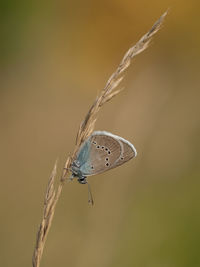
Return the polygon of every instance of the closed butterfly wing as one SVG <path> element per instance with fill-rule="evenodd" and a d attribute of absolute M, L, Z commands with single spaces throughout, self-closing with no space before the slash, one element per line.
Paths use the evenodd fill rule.
<path fill-rule="evenodd" d="M 80 169 L 81 173 L 86 176 L 93 175 L 104 172 L 108 170 L 116 167 L 122 164 L 132 158 L 136 154 L 132 151 L 135 151 L 134 147 L 130 143 L 124 139 L 107 132 L 101 131 L 97 131 L 92 134 L 84 144 L 78 156 L 78 161 L 81 157 L 81 162 L 84 164 L 81 164 Z"/>

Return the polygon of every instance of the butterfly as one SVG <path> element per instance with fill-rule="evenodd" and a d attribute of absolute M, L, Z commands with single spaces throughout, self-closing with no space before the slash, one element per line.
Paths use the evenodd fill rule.
<path fill-rule="evenodd" d="M 72 175 L 70 179 L 77 178 L 78 182 L 82 184 L 88 184 L 89 200 L 93 205 L 93 200 L 91 192 L 89 185 L 87 181 L 87 176 L 90 176 L 102 173 L 109 170 L 117 167 L 123 164 L 136 156 L 137 152 L 134 146 L 128 141 L 123 138 L 108 132 L 104 131 L 95 131 L 84 141 L 79 150 L 74 160 L 71 165 L 71 169 Z"/>

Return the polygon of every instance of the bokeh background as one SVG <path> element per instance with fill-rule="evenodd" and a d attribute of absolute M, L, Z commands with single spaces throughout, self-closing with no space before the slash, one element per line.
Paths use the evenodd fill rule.
<path fill-rule="evenodd" d="M 95 130 L 107 130 L 125 138 L 134 144 L 138 151 L 137 158 L 118 168 L 89 179 L 95 200 L 95 207 L 90 207 L 87 202 L 87 187 L 76 182 L 67 183 L 58 204 L 54 220 L 45 248 L 41 266 L 108 267 L 130 266 L 145 267 L 193 267 L 200 266 L 200 167 L 199 160 L 200 142 L 199 138 L 200 130 L 200 89 L 199 84 L 200 34 L 199 1 L 157 0 L 132 1 L 128 0 L 74 1 L 55 0 L 45 1 L 8 1 L 1 3 L 1 88 L 0 92 L 1 146 L 0 152 L 1 174 L 0 266 L 30 266 L 37 230 L 41 219 L 44 195 L 48 179 L 56 159 L 59 158 L 59 174 L 68 154 L 73 151 L 75 139 L 79 124 L 93 101 L 119 63 L 127 49 L 146 33 L 163 12 L 169 7 L 169 13 L 161 30 L 154 38 L 149 48 L 135 59 L 129 68 L 122 85 L 126 89 L 110 102 L 104 106 L 99 115 Z"/>

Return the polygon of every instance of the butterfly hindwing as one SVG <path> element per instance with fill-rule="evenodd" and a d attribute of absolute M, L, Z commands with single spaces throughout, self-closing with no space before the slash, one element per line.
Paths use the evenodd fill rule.
<path fill-rule="evenodd" d="M 136 151 L 132 144 L 126 140 L 122 138 L 107 132 L 101 131 L 96 131 L 84 142 L 77 156 L 77 159 L 80 164 L 80 170 L 82 174 L 86 176 L 93 175 L 104 172 L 108 170 L 116 167 L 126 162 L 132 158 L 136 156 Z"/>

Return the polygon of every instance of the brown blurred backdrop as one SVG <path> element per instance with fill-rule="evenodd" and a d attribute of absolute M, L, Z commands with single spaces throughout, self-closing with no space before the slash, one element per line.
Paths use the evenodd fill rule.
<path fill-rule="evenodd" d="M 127 0 L 75 1 L 9 1 L 3 2 L 1 18 L 2 31 L 1 38 L 1 88 L 0 92 L 1 146 L 1 183 L 0 266 L 30 266 L 37 229 L 40 222 L 45 189 L 52 168 L 58 156 L 60 170 L 68 154 L 73 150 L 76 133 L 79 125 L 92 102 L 120 61 L 127 49 L 146 33 L 163 12 L 170 6 L 169 14 L 160 32 L 156 34 L 149 48 L 135 59 L 128 71 L 123 82 L 125 90 L 101 110 L 95 129 L 108 131 L 126 138 L 134 144 L 138 151 L 138 157 L 127 164 L 106 173 L 89 179 L 95 200 L 95 207 L 90 207 L 87 202 L 87 187 L 74 182 L 66 184 L 61 198 L 58 204 L 54 220 L 47 240 L 41 267 L 67 266 L 80 267 L 119 267 L 123 266 L 150 267 L 193 267 L 200 266 L 199 246 L 200 242 L 200 172 L 199 157 L 200 143 L 199 139 L 200 127 L 199 81 L 200 37 L 199 1 L 158 1 L 154 0 L 134 1 Z"/>

